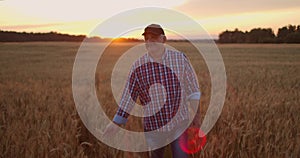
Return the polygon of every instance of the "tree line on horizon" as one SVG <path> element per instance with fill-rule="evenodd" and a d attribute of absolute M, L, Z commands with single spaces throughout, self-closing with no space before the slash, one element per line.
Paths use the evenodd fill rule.
<path fill-rule="evenodd" d="M 0 42 L 24 42 L 29 41 L 27 42 L 34 41 L 75 41 L 81 41 L 87 37 L 84 35 L 77 35 L 61 34 L 56 32 L 42 33 L 32 33 L 22 32 L 8 31 L 4 31 L 0 30 Z"/>
<path fill-rule="evenodd" d="M 271 28 L 255 28 L 249 31 L 244 32 L 237 29 L 237 28 L 233 31 L 229 31 L 227 30 L 219 34 L 219 38 L 218 42 L 221 43 L 300 43 L 300 25 L 296 26 L 297 25 L 289 25 L 278 29 L 276 36 Z"/>
<path fill-rule="evenodd" d="M 219 39 L 215 42 L 222 43 L 300 43 L 300 25 L 296 26 L 297 25 L 289 25 L 278 29 L 276 36 L 271 28 L 255 28 L 249 31 L 244 32 L 237 29 L 237 28 L 233 31 L 229 31 L 227 30 L 219 34 Z M 111 39 L 101 38 L 97 36 L 93 37 L 88 37 L 85 35 L 75 35 L 63 34 L 55 32 L 43 33 L 30 33 L 24 32 L 6 31 L 0 30 L 0 42 L 20 42 L 43 41 L 62 41 L 81 42 L 84 40 L 90 42 L 105 42 L 109 41 L 126 42 L 141 42 L 141 40 L 132 38 L 125 38 Z M 170 40 L 173 41 L 181 41 L 179 40 Z M 187 40 L 182 40 L 185 41 Z"/>
<path fill-rule="evenodd" d="M 0 42 L 25 42 L 44 41 L 60 41 L 77 42 L 81 42 L 84 40 L 90 42 L 106 42 L 110 41 L 125 42 L 135 42 L 139 41 L 138 39 L 128 38 L 119 38 L 115 39 L 103 38 L 97 37 L 99 36 L 88 37 L 85 35 L 75 35 L 63 34 L 55 32 L 41 33 L 34 33 L 30 32 L 30 33 L 25 32 L 5 31 L 0 30 Z"/>

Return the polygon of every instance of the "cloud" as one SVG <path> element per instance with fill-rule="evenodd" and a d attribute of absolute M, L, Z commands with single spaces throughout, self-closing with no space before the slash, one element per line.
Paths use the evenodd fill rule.
<path fill-rule="evenodd" d="M 37 28 L 51 27 L 55 26 L 62 25 L 61 23 L 51 23 L 49 24 L 36 24 L 20 25 L 15 25 L 1 26 L 1 29 L 4 30 L 23 30 Z"/>
<path fill-rule="evenodd" d="M 93 19 L 105 19 L 118 13 L 129 9 L 133 9 L 139 7 L 153 6 L 170 8 L 181 5 L 186 1 L 184 0 L 150 0 L 138 0 L 140 1 L 132 0 L 121 1 L 119 0 L 109 0 L 105 1 L 97 0 L 87 0 L 83 1 L 71 0 L 20 0 L 10 0 L 8 1 L 4 1 L 3 6 L 8 7 L 15 11 L 28 16 L 39 18 L 45 18 L 49 20 L 63 21 L 65 22 L 69 21 L 73 21 Z"/>
<path fill-rule="evenodd" d="M 221 0 L 188 0 L 187 2 L 179 6 L 175 7 L 175 8 L 184 12 L 194 17 L 201 18 L 226 15 L 231 14 L 236 14 L 253 12 L 257 12 L 275 10 L 279 10 L 291 8 L 296 8 L 294 7 L 300 6 L 300 1 L 296 0 L 247 0 L 249 1 L 241 0 L 242 1 L 236 0 L 225 0 L 227 1 Z"/>

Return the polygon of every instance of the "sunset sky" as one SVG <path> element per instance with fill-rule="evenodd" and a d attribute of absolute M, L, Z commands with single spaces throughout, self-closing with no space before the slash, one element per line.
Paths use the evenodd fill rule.
<path fill-rule="evenodd" d="M 0 12 L 1 22 L 0 29 L 8 31 L 44 32 L 56 31 L 57 32 L 77 35 L 82 34 L 86 35 L 101 22 L 121 12 L 139 7 L 149 7 L 147 6 L 169 8 L 178 11 L 187 15 L 192 18 L 204 27 L 212 37 L 217 37 L 220 32 L 227 30 L 233 30 L 237 28 L 244 31 L 259 27 L 264 28 L 272 28 L 276 34 L 279 27 L 285 26 L 289 24 L 296 25 L 300 25 L 300 0 L 209 0 L 141 0 L 137 1 L 133 0 L 110 0 L 106 1 L 94 0 L 84 0 L 86 1 L 73 0 L 0 0 Z M 110 35 L 99 35 L 105 37 Z"/>

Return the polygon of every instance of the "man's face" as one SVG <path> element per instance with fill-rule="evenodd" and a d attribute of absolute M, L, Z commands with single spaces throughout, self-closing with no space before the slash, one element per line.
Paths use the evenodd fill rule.
<path fill-rule="evenodd" d="M 144 37 L 146 48 L 149 52 L 157 51 L 164 47 L 165 39 L 166 39 L 164 35 L 159 35 L 149 34 L 145 34 Z"/>

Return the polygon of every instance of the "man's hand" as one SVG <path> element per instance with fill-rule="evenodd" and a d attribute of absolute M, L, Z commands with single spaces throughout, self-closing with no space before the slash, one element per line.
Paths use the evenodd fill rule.
<path fill-rule="evenodd" d="M 104 130 L 102 137 L 112 137 L 116 135 L 116 134 L 120 129 L 120 127 L 117 127 L 119 126 L 112 122 L 110 123 L 106 126 L 105 132 Z"/>

